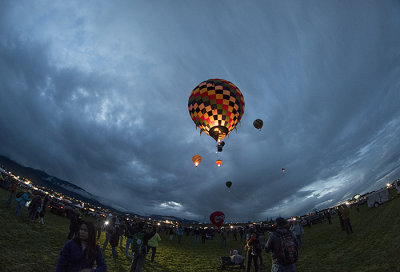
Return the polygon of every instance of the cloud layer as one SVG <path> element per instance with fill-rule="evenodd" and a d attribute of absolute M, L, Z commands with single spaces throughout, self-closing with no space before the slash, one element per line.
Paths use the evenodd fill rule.
<path fill-rule="evenodd" d="M 400 20 L 398 16 L 400 6 L 397 1 L 373 2 L 349 1 L 345 2 L 293 1 L 275 2 L 205 1 L 189 3 L 185 1 L 86 2 L 25 2 L 3 1 L 0 6 L 0 153 L 19 162 L 72 182 L 99 196 L 106 204 L 143 214 L 167 214 L 202 220 L 215 210 L 224 210 L 228 221 L 262 219 L 279 215 L 288 216 L 328 207 L 353 195 L 375 189 L 399 177 L 400 133 Z M 209 78 L 224 78 L 236 84 L 243 92 L 246 104 L 245 112 L 237 133 L 230 134 L 222 153 L 217 155 L 214 140 L 196 130 L 187 110 L 187 101 L 191 91 L 197 84 Z M 265 120 L 261 133 L 251 126 L 256 117 Z M 190 158 L 195 154 L 201 154 L 204 160 L 196 169 Z M 224 160 L 220 169 L 215 166 L 216 158 Z M 229 190 L 224 185 L 229 179 L 234 183 Z"/>

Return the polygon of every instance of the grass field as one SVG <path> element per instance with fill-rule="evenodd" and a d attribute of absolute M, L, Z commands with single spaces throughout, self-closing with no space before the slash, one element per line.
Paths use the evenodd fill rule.
<path fill-rule="evenodd" d="M 359 213 L 353 207 L 351 213 L 351 220 L 354 232 L 351 236 L 341 230 L 338 219 L 334 216 L 332 225 L 325 223 L 306 228 L 303 238 L 303 247 L 300 252 L 296 270 L 301 272 L 322 271 L 400 271 L 398 257 L 400 241 L 400 199 L 393 190 L 391 194 L 393 199 L 378 208 L 369 208 L 365 205 L 361 206 Z M 1 227 L 0 244 L 0 271 L 55 271 L 55 266 L 58 254 L 65 242 L 69 229 L 69 221 L 65 218 L 47 212 L 45 219 L 45 225 L 31 222 L 27 219 L 27 208 L 23 210 L 22 216 L 18 218 L 14 216 L 15 201 L 10 209 L 4 207 L 8 192 L 0 188 L 0 223 Z M 167 236 L 162 235 L 162 240 L 158 248 L 155 263 L 146 262 L 144 272 L 204 272 L 221 271 L 219 256 L 229 256 L 229 249 L 243 249 L 243 243 L 233 241 L 232 237 L 228 237 L 227 247 L 223 247 L 218 236 L 213 240 L 207 240 L 205 244 L 195 244 L 192 236 L 184 236 L 181 245 L 174 241 L 169 241 Z M 110 245 L 105 251 L 108 271 L 124 272 L 129 270 L 130 261 L 125 258 L 124 249 L 118 249 L 119 253 L 117 264 L 112 260 Z M 270 253 L 263 253 L 264 265 L 260 271 L 270 271 L 271 263 Z M 104 241 L 104 232 L 99 241 L 100 246 Z"/>

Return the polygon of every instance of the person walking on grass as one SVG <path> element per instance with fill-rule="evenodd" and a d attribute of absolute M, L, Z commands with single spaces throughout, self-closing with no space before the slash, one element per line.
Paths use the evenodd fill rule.
<path fill-rule="evenodd" d="M 14 197 L 16 196 L 18 184 L 16 180 L 8 178 L 8 179 L 11 182 L 8 188 L 9 194 L 8 198 L 5 204 L 6 207 L 9 207 L 11 204 Z"/>
<path fill-rule="evenodd" d="M 157 229 L 154 225 L 152 231 L 153 232 L 155 233 L 148 241 L 149 250 L 150 248 L 152 251 L 151 258 L 151 262 L 154 262 L 154 260 L 156 252 L 156 248 L 158 247 L 159 241 L 161 241 L 161 238 L 157 231 Z"/>
<path fill-rule="evenodd" d="M 173 227 L 169 227 L 169 240 L 172 241 L 174 236 L 174 231 Z"/>
<path fill-rule="evenodd" d="M 96 236 L 97 241 L 100 238 L 102 230 L 103 224 L 102 220 L 99 216 L 98 218 L 97 216 L 95 224 Z"/>
<path fill-rule="evenodd" d="M 59 254 L 56 267 L 56 272 L 90 272 L 94 271 L 99 272 L 103 272 L 107 271 L 107 268 L 102 251 L 96 243 L 96 235 L 94 225 L 91 223 L 82 221 L 79 225 L 79 230 L 74 238 L 66 242 Z"/>
<path fill-rule="evenodd" d="M 271 271 L 278 272 L 296 272 L 296 267 L 295 263 L 297 262 L 298 254 L 298 247 L 296 239 L 291 231 L 289 230 L 288 223 L 284 218 L 278 217 L 276 220 L 277 230 L 269 233 L 269 238 L 266 245 L 265 250 L 267 252 L 272 252 L 272 266 Z"/>
<path fill-rule="evenodd" d="M 15 212 L 16 216 L 20 216 L 23 208 L 30 199 L 32 192 L 31 190 L 26 191 L 28 192 L 23 192 L 22 195 L 16 198 L 17 204 Z"/>

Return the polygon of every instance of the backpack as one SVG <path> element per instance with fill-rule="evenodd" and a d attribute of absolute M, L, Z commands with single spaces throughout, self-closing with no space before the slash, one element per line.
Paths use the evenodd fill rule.
<path fill-rule="evenodd" d="M 298 248 L 297 244 L 296 239 L 290 231 L 286 231 L 285 233 L 281 233 L 275 232 L 274 233 L 280 240 L 280 246 L 278 252 L 278 261 L 283 264 L 286 265 L 293 264 L 297 261 L 298 257 Z"/>
<path fill-rule="evenodd" d="M 138 253 L 140 254 L 145 253 L 144 239 L 144 235 L 145 236 L 143 232 L 138 232 L 133 235 L 132 248 L 133 251 Z"/>
<path fill-rule="evenodd" d="M 16 194 L 16 198 L 19 198 L 25 193 L 21 191 Z"/>

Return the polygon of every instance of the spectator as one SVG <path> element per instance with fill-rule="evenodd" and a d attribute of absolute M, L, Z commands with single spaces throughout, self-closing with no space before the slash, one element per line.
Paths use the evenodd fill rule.
<path fill-rule="evenodd" d="M 224 229 L 222 229 L 220 233 L 221 237 L 221 244 L 225 247 L 226 247 L 227 239 L 227 235 Z"/>
<path fill-rule="evenodd" d="M 174 231 L 172 227 L 169 227 L 169 240 L 171 240 L 172 242 L 174 235 Z"/>
<path fill-rule="evenodd" d="M 295 221 L 291 228 L 290 229 L 294 235 L 297 241 L 297 244 L 299 248 L 302 246 L 302 236 L 304 233 L 304 229 L 300 223 L 296 221 Z"/>
<path fill-rule="evenodd" d="M 35 219 L 37 212 L 38 208 L 42 205 L 42 200 L 40 195 L 34 195 L 32 198 L 32 200 L 28 208 L 29 212 L 29 218 L 31 221 L 35 220 Z"/>
<path fill-rule="evenodd" d="M 11 204 L 12 200 L 16 195 L 18 185 L 17 181 L 13 179 L 9 179 L 11 183 L 10 184 L 8 188 L 9 194 L 9 196 L 6 202 L 6 207 L 9 207 Z"/>
<path fill-rule="evenodd" d="M 178 243 L 181 243 L 182 238 L 184 230 L 184 228 L 179 224 L 176 230 L 178 239 Z"/>
<path fill-rule="evenodd" d="M 44 226 L 44 217 L 46 212 L 47 206 L 49 199 L 49 195 L 48 197 L 47 193 L 43 200 L 42 204 L 39 211 L 39 223 L 43 224 Z"/>
<path fill-rule="evenodd" d="M 116 263 L 118 255 L 116 249 L 116 248 L 118 245 L 120 234 L 120 224 L 117 224 L 117 219 L 118 218 L 114 217 L 110 225 L 112 225 L 109 227 L 110 235 L 110 240 L 109 240 L 111 248 L 112 248 L 112 255 L 115 263 Z"/>
<path fill-rule="evenodd" d="M 132 222 L 129 224 L 128 225 L 126 233 L 126 237 L 127 237 L 125 250 L 126 256 L 126 258 L 129 258 L 129 248 L 131 247 L 132 251 L 133 249 L 132 240 L 133 242 L 133 236 L 136 232 L 136 227 L 134 222 Z"/>
<path fill-rule="evenodd" d="M 102 230 L 103 224 L 102 220 L 99 216 L 98 218 L 97 216 L 95 224 L 96 236 L 97 241 L 100 238 Z"/>
<path fill-rule="evenodd" d="M 265 233 L 262 229 L 260 225 L 256 225 L 256 231 L 258 239 L 260 245 L 260 249 L 264 249 L 265 247 L 266 242 Z M 259 260 L 259 265 L 260 267 L 263 266 L 262 251 L 263 250 L 260 250 L 260 254 L 257 256 Z"/>
<path fill-rule="evenodd" d="M 350 220 L 350 210 L 346 204 L 343 204 L 341 210 L 342 208 L 342 213 L 343 223 L 345 230 L 347 234 L 353 233 L 353 232 Z"/>
<path fill-rule="evenodd" d="M 69 233 L 67 239 L 70 240 L 76 235 L 79 230 L 79 227 L 81 222 L 79 210 L 76 208 L 71 209 L 73 210 L 69 209 L 69 213 L 68 215 L 70 220 Z"/>
<path fill-rule="evenodd" d="M 22 193 L 22 195 L 21 196 L 16 198 L 17 204 L 17 206 L 15 212 L 16 216 L 20 216 L 23 208 L 30 199 L 32 192 L 33 191 L 29 190 L 26 192 Z"/>
<path fill-rule="evenodd" d="M 154 236 L 155 232 L 149 232 L 152 230 L 146 226 L 145 227 L 145 222 L 140 222 L 138 225 L 137 231 L 134 235 L 133 242 L 133 247 L 134 255 L 130 270 L 130 272 L 141 272 L 145 261 L 145 257 L 147 253 L 148 240 L 152 237 Z"/>
<path fill-rule="evenodd" d="M 158 246 L 159 241 L 161 241 L 161 238 L 157 231 L 156 227 L 153 227 L 152 233 L 153 232 L 155 232 L 155 234 L 149 239 L 148 244 L 149 248 L 151 248 L 152 249 L 151 262 L 154 262 L 155 255 L 156 253 L 156 249 Z"/>
<path fill-rule="evenodd" d="M 272 267 L 271 271 L 296 272 L 296 264 L 298 251 L 297 248 L 297 243 L 296 239 L 293 234 L 288 228 L 288 224 L 286 220 L 280 217 L 276 219 L 277 230 L 269 233 L 269 238 L 266 245 L 265 250 L 267 252 L 272 252 Z"/>
<path fill-rule="evenodd" d="M 93 271 L 100 272 L 104 272 L 108 270 L 102 252 L 96 242 L 96 236 L 95 229 L 92 223 L 88 222 L 81 222 L 79 225 L 79 230 L 77 234 L 73 239 L 66 242 L 59 255 L 56 267 L 56 272 L 89 272 Z M 94 263 L 96 263 L 96 267 L 94 270 Z"/>
<path fill-rule="evenodd" d="M 198 227 L 196 227 L 196 229 L 194 231 L 194 240 L 197 244 L 199 241 L 199 239 L 200 231 Z"/>
<path fill-rule="evenodd" d="M 254 230 L 248 230 L 248 237 L 246 240 L 247 257 L 246 272 L 250 272 L 252 261 L 254 265 L 254 271 L 257 272 L 258 270 L 258 257 L 261 253 L 261 249 L 257 234 Z"/>
<path fill-rule="evenodd" d="M 110 221 L 106 221 L 106 225 L 105 230 L 106 238 L 102 248 L 102 249 L 104 252 L 111 238 L 112 234 L 113 234 L 115 229 L 116 217 L 112 217 Z"/>
<path fill-rule="evenodd" d="M 232 253 L 232 255 L 230 256 L 232 263 L 236 264 L 240 264 L 244 261 L 245 257 L 239 254 L 238 251 L 239 250 L 233 250 Z"/>

